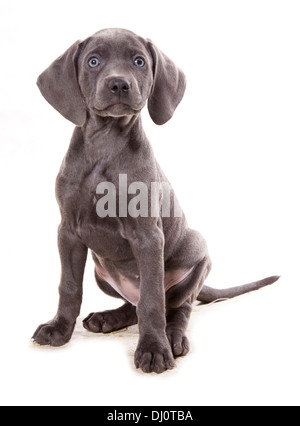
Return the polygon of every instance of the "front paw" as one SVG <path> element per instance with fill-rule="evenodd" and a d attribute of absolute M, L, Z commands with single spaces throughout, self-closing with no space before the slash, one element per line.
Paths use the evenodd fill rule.
<path fill-rule="evenodd" d="M 53 320 L 39 326 L 32 337 L 33 341 L 41 345 L 48 345 L 57 347 L 63 345 L 69 341 L 72 335 L 74 328 L 75 324 L 71 324 L 64 319 L 60 318 L 61 319 L 54 318 Z"/>
<path fill-rule="evenodd" d="M 170 345 L 167 339 L 157 339 L 145 338 L 140 340 L 138 346 L 135 353 L 135 364 L 136 368 L 141 368 L 143 372 L 148 373 L 154 372 L 159 374 L 163 372 L 168 369 L 172 369 L 175 365 L 175 364 Z"/>

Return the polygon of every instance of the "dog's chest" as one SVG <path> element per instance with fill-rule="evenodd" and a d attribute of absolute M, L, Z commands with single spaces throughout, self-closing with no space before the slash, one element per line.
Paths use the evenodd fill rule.
<path fill-rule="evenodd" d="M 66 226 L 75 231 L 76 233 L 88 247 L 97 252 L 104 252 L 105 256 L 114 256 L 116 252 L 128 249 L 128 243 L 121 237 L 120 230 L 120 220 L 116 217 L 100 217 L 97 211 L 97 204 L 99 200 L 103 195 L 98 193 L 99 184 L 110 181 L 112 179 L 106 175 L 107 166 L 105 162 L 99 161 L 88 168 L 78 161 L 75 174 L 73 165 L 71 174 L 68 169 L 68 164 L 63 164 L 56 183 L 56 191 L 57 199 L 61 209 L 62 219 Z"/>
<path fill-rule="evenodd" d="M 77 163 L 77 173 L 71 175 L 66 168 L 62 168 L 57 180 L 57 194 L 63 217 L 63 221 L 68 223 L 74 230 L 81 240 L 94 254 L 95 266 L 98 277 L 106 282 L 124 298 L 134 305 L 138 303 L 140 292 L 140 272 L 129 242 L 125 237 L 123 223 L 116 213 L 115 217 L 108 216 L 102 217 L 97 213 L 97 205 L 102 194 L 96 189 L 103 183 L 108 182 L 114 185 L 117 195 L 120 189 L 118 182 L 119 177 L 109 176 L 106 162 L 99 161 L 89 168 L 80 168 L 80 162 Z M 193 269 L 179 268 L 178 269 L 165 272 L 164 285 L 166 291 L 180 282 L 190 274 Z M 111 201 L 119 201 L 118 196 Z"/>

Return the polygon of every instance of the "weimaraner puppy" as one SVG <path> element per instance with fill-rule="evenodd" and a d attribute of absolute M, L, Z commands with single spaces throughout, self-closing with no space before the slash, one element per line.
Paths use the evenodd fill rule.
<path fill-rule="evenodd" d="M 149 113 L 155 124 L 162 125 L 170 119 L 185 93 L 186 81 L 183 72 L 150 41 L 124 29 L 105 29 L 82 41 L 77 41 L 39 76 L 37 83 L 44 98 L 66 118 L 76 125 L 69 147 L 56 180 L 56 194 L 61 213 L 61 222 L 58 232 L 58 245 L 62 268 L 58 310 L 53 320 L 39 326 L 32 339 L 42 345 L 61 346 L 70 340 L 81 307 L 83 277 L 88 248 L 95 263 L 95 275 L 98 286 L 107 294 L 124 300 L 124 304 L 116 310 L 92 313 L 83 322 L 84 328 L 95 333 L 106 333 L 138 323 L 139 327 L 139 340 L 135 355 L 135 366 L 146 372 L 160 373 L 174 367 L 174 357 L 186 355 L 189 350 L 189 343 L 185 334 L 193 302 L 197 300 L 206 303 L 222 298 L 230 298 L 275 282 L 279 277 L 275 276 L 242 286 L 218 291 L 203 285 L 211 267 L 206 242 L 199 233 L 189 228 L 171 187 L 158 164 L 142 127 L 140 112 L 147 103 Z"/>

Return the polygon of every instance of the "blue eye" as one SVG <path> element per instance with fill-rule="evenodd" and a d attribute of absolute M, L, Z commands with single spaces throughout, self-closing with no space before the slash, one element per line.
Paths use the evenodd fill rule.
<path fill-rule="evenodd" d="M 143 67 L 145 65 L 145 61 L 140 57 L 139 57 L 134 60 L 134 64 L 139 67 Z"/>
<path fill-rule="evenodd" d="M 97 67 L 100 63 L 100 61 L 95 57 L 91 58 L 88 62 L 88 65 L 92 68 L 93 68 Z"/>

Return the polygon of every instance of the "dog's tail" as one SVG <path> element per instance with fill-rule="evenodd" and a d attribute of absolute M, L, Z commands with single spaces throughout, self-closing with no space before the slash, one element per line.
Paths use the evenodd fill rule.
<path fill-rule="evenodd" d="M 206 286 L 203 286 L 197 298 L 197 300 L 204 304 L 229 299 L 252 291 L 257 290 L 265 286 L 272 284 L 278 280 L 281 276 L 272 276 L 267 278 L 247 284 L 239 286 L 223 289 L 217 289 Z"/>

